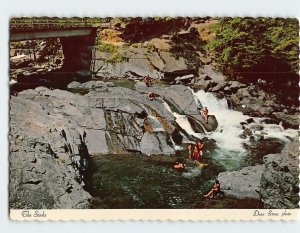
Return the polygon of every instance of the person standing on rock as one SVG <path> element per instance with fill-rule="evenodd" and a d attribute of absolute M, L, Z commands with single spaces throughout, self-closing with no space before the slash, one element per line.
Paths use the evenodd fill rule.
<path fill-rule="evenodd" d="M 200 111 L 201 114 L 204 118 L 207 124 L 208 122 L 208 108 L 206 107 Z"/>
<path fill-rule="evenodd" d="M 201 159 L 200 153 L 198 149 L 197 144 L 194 148 L 193 155 L 193 159 L 200 161 Z"/>
<path fill-rule="evenodd" d="M 222 191 L 220 189 L 221 185 L 220 187 L 220 182 L 217 180 L 216 180 L 214 185 L 210 191 L 210 192 L 203 196 L 206 197 L 212 198 L 218 193 Z"/>
<path fill-rule="evenodd" d="M 189 159 L 191 159 L 192 161 L 193 157 L 193 151 L 194 147 L 193 149 L 194 145 L 193 144 L 189 144 L 188 146 L 189 156 L 188 154 Z"/>
<path fill-rule="evenodd" d="M 202 140 L 199 140 L 196 145 L 197 145 L 197 146 L 199 153 L 198 161 L 201 162 L 203 157 L 203 150 L 202 150 L 204 146 L 204 144 Z"/>

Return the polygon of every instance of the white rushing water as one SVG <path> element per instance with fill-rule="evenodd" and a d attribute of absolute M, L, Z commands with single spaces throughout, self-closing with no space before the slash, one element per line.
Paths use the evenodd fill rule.
<path fill-rule="evenodd" d="M 173 114 L 176 119 L 176 122 L 189 134 L 199 138 L 207 137 L 215 140 L 217 145 L 214 157 L 220 161 L 222 161 L 223 165 L 229 168 L 238 167 L 239 163 L 244 156 L 247 156 L 248 152 L 244 148 L 244 144 L 249 142 L 249 138 L 244 139 L 240 137 L 243 133 L 241 122 L 245 122 L 247 119 L 251 118 L 255 121 L 247 126 L 253 131 L 254 137 L 259 138 L 262 136 L 265 138 L 275 138 L 287 142 L 294 138 L 298 135 L 298 131 L 293 129 L 284 129 L 281 125 L 271 124 L 266 124 L 262 123 L 264 119 L 262 118 L 255 118 L 242 114 L 241 112 L 229 109 L 227 101 L 225 98 L 220 100 L 210 93 L 201 90 L 194 94 L 193 92 L 196 103 L 201 103 L 202 107 L 208 107 L 209 115 L 215 115 L 218 122 L 218 128 L 212 132 L 206 132 L 203 134 L 195 133 L 185 115 L 181 115 L 175 112 L 172 112 L 168 104 L 164 102 L 165 107 Z M 225 164 L 228 163 L 232 163 L 234 160 L 236 164 Z"/>
<path fill-rule="evenodd" d="M 208 107 L 209 111 L 209 115 L 215 115 L 218 122 L 218 128 L 214 131 L 208 134 L 209 137 L 216 140 L 218 147 L 219 147 L 227 151 L 243 151 L 244 149 L 242 145 L 245 140 L 239 137 L 242 133 L 242 125 L 239 123 L 242 122 L 250 117 L 244 115 L 240 112 L 232 110 L 228 108 L 227 100 L 225 98 L 220 100 L 215 97 L 212 93 L 205 92 L 201 90 L 196 93 L 194 93 L 194 97 L 200 102 L 203 107 Z"/>

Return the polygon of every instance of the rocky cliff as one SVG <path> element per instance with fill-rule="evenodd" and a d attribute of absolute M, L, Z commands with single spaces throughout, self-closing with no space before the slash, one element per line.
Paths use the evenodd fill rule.
<path fill-rule="evenodd" d="M 173 115 L 165 105 L 165 101 L 176 107 L 176 111 L 185 114 L 199 114 L 190 89 L 184 86 L 170 86 L 152 87 L 160 92 L 160 97 L 151 101 L 145 94 L 135 90 L 115 86 L 111 83 L 97 82 L 92 81 L 82 84 L 74 82 L 69 85 L 69 91 L 56 89 L 52 90 L 42 87 L 21 92 L 16 96 L 11 96 L 10 105 L 10 204 L 12 208 L 89 208 L 91 199 L 88 190 L 86 179 L 88 179 L 90 168 L 90 156 L 96 154 L 122 154 L 139 153 L 148 155 L 153 154 L 159 154 L 170 155 L 175 153 L 175 143 L 180 144 L 184 140 L 188 141 L 190 137 L 177 124 Z M 215 118 L 210 118 L 211 129 L 215 129 L 217 125 Z M 72 93 L 71 91 L 81 91 L 87 89 L 92 90 L 85 94 Z M 194 119 L 194 124 L 201 128 L 201 122 Z M 189 102 L 183 101 L 189 98 Z"/>
<path fill-rule="evenodd" d="M 284 127 L 297 129 L 299 124 L 299 118 L 297 114 L 297 106 L 294 104 L 285 104 L 283 100 L 270 92 L 273 85 L 259 78 L 257 83 L 248 83 L 241 80 L 230 80 L 219 72 L 218 73 L 213 54 L 209 54 L 205 48 L 208 41 L 213 40 L 215 35 L 212 27 L 219 21 L 211 18 L 195 18 L 153 19 L 155 18 L 144 19 L 134 18 L 117 24 L 111 29 L 99 30 L 97 37 L 97 41 L 94 47 L 91 68 L 91 72 L 96 79 L 122 79 L 141 80 L 145 75 L 149 75 L 156 82 L 166 82 L 172 84 L 182 84 L 192 86 L 195 88 L 215 93 L 221 97 L 226 97 L 230 103 L 230 107 L 250 116 L 267 117 L 277 123 L 282 122 Z"/>
<path fill-rule="evenodd" d="M 297 137 L 294 142 L 287 144 L 280 154 L 271 154 L 264 157 L 265 170 L 262 174 L 262 177 L 260 183 L 260 190 L 259 194 L 266 208 L 299 208 L 299 154 L 300 156 L 299 147 L 299 142 Z"/>

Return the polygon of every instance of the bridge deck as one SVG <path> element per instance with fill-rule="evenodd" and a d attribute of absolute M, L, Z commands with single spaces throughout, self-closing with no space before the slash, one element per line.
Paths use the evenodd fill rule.
<path fill-rule="evenodd" d="M 10 22 L 10 30 L 13 34 L 14 32 L 31 31 L 49 31 L 56 30 L 61 29 L 59 30 L 65 29 L 65 30 L 69 29 L 86 28 L 110 28 L 111 24 L 110 19 L 104 18 L 106 19 L 90 18 L 12 18 Z"/>

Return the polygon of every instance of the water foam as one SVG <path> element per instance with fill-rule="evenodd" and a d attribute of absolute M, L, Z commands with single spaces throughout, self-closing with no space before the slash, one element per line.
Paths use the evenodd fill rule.
<path fill-rule="evenodd" d="M 195 133 L 190 124 L 186 116 L 172 111 L 168 104 L 164 101 L 163 103 L 167 110 L 171 112 L 174 116 L 176 121 L 187 133 L 196 137 L 201 138 L 205 136 L 216 141 L 220 156 L 230 156 L 231 152 L 235 152 L 233 156 L 244 156 L 246 152 L 243 145 L 249 141 L 249 139 L 240 137 L 243 132 L 243 130 L 241 122 L 244 122 L 251 117 L 243 114 L 241 112 L 229 109 L 227 101 L 225 98 L 221 99 L 216 98 L 213 94 L 202 90 L 195 93 L 192 91 L 196 102 L 203 107 L 208 107 L 209 115 L 215 115 L 218 122 L 218 128 L 212 132 L 206 132 L 205 134 Z M 281 125 L 271 124 L 262 124 L 263 118 L 253 118 L 254 123 L 249 124 L 250 129 L 254 124 L 260 124 L 262 127 L 258 130 L 254 131 L 254 137 L 264 136 L 264 138 L 272 138 L 279 139 L 286 142 L 291 140 L 298 135 L 298 131 L 293 129 L 284 129 Z"/>

